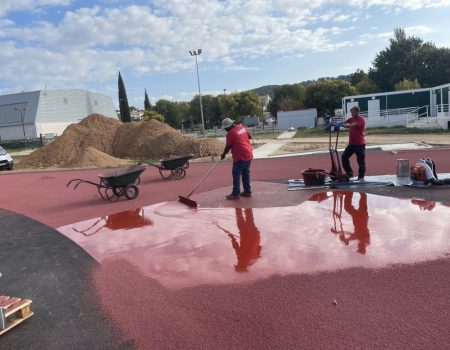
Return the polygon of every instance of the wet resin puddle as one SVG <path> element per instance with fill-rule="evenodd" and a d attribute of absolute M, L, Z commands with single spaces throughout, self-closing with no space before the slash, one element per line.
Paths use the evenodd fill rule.
<path fill-rule="evenodd" d="M 335 191 L 316 194 L 309 200 L 297 206 L 247 209 L 233 208 L 201 208 L 195 211 L 178 202 L 169 202 L 114 214 L 61 227 L 57 230 L 81 246 L 100 263 L 106 259 L 125 259 L 139 268 L 141 272 L 169 288 L 178 288 L 203 284 L 251 281 L 276 275 L 310 273 L 330 271 L 352 267 L 378 268 L 396 264 L 407 264 L 435 259 L 447 255 L 450 251 L 450 238 L 448 224 L 450 208 L 443 204 L 416 199 L 400 199 L 346 191 Z"/>

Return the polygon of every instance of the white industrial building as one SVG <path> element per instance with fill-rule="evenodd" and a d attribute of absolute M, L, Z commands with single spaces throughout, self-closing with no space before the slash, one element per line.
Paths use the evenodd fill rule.
<path fill-rule="evenodd" d="M 316 126 L 318 116 L 317 115 L 317 108 L 310 108 L 308 109 L 297 110 L 289 111 L 278 111 L 277 116 L 277 123 L 278 129 L 282 129 L 286 130 L 290 128 L 315 128 Z"/>
<path fill-rule="evenodd" d="M 101 94 L 79 89 L 68 89 L 66 90 L 43 90 L 4 95 L 0 96 L 0 140 L 9 140 L 34 139 L 44 135 L 52 134 L 61 135 L 68 125 L 78 122 L 90 114 L 97 113 L 114 118 L 118 117 L 111 98 Z"/>

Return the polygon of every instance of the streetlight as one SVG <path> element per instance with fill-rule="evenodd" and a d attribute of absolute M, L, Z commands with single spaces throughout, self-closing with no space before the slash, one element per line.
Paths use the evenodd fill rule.
<path fill-rule="evenodd" d="M 223 90 L 224 94 L 224 116 L 225 118 L 227 113 L 226 109 L 227 105 L 226 96 L 226 90 L 228 89 L 224 88 Z"/>
<path fill-rule="evenodd" d="M 27 110 L 26 109 L 22 107 L 23 108 L 15 108 L 15 110 L 20 112 L 21 121 L 22 125 L 23 133 L 25 143 L 25 147 L 27 150 L 27 145 L 26 134 L 24 126 L 24 121 L 23 112 Z"/>
<path fill-rule="evenodd" d="M 263 129 L 264 131 L 264 122 L 265 124 L 264 115 L 264 102 L 262 98 L 263 97 L 260 97 L 261 109 L 261 116 Z"/>
<path fill-rule="evenodd" d="M 203 136 L 205 136 L 205 130 L 204 121 L 202 104 L 202 100 L 200 86 L 199 73 L 198 69 L 198 65 L 197 56 L 199 56 L 202 52 L 201 48 L 200 50 L 199 48 L 196 53 L 195 49 L 194 51 L 189 51 L 190 55 L 195 57 L 196 67 L 198 84 L 199 96 L 200 106 L 201 118 L 202 124 L 202 128 Z"/>

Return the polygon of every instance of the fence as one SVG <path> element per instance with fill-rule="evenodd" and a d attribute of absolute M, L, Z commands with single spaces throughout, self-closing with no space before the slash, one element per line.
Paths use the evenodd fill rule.
<path fill-rule="evenodd" d="M 42 147 L 52 142 L 57 138 L 57 134 L 40 134 L 40 138 L 12 140 L 0 140 L 0 145 L 5 148 L 10 149 L 34 148 Z"/>

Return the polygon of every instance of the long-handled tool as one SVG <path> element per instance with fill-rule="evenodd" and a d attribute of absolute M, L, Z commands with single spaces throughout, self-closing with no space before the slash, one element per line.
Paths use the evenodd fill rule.
<path fill-rule="evenodd" d="M 180 195 L 179 197 L 179 201 L 189 206 L 190 207 L 197 208 L 198 205 L 196 201 L 189 199 L 190 197 L 195 191 L 203 182 L 210 174 L 219 163 L 221 160 L 219 159 L 218 161 L 213 164 L 213 165 L 209 170 L 199 182 L 193 189 L 186 197 L 184 197 Z"/>

